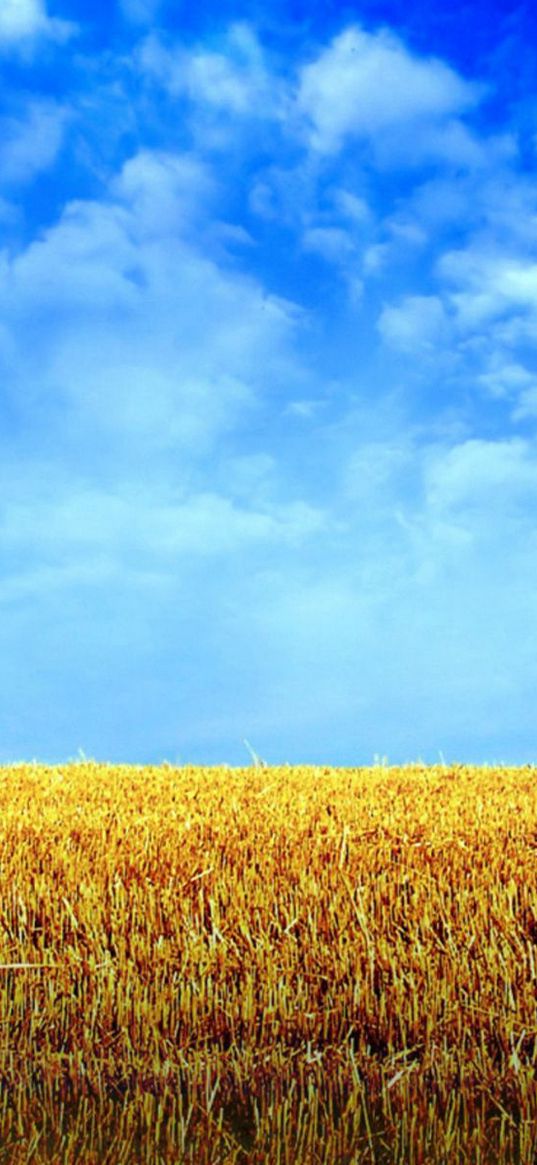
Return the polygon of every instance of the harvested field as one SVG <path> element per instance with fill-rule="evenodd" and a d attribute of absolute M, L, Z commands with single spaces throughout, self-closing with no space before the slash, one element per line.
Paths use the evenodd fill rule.
<path fill-rule="evenodd" d="M 537 1158 L 537 770 L 530 768 L 426 767 L 343 769 L 297 767 L 236 769 L 110 766 L 88 761 L 57 767 L 22 765 L 0 769 L 0 1162 L 75 1165 L 225 1165 L 329 1165 L 448 1165 L 531 1165 Z"/>

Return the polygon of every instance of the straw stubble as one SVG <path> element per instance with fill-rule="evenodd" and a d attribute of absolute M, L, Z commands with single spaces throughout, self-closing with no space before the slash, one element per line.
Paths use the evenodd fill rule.
<path fill-rule="evenodd" d="M 535 1157 L 537 1030 L 537 783 L 534 769 L 407 766 L 349 770 L 317 768 L 139 768 L 83 762 L 60 767 L 17 766 L 0 770 L 0 1161 L 99 1165 L 238 1162 L 329 1163 L 529 1163 Z"/>

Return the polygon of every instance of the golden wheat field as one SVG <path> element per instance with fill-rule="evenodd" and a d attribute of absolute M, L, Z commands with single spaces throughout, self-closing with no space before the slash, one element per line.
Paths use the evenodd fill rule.
<path fill-rule="evenodd" d="M 232 769 L 112 766 L 87 761 L 60 766 L 20 765 L 0 768 L 0 1162 L 76 1165 L 202 1165 L 358 1163 L 528 1165 L 537 1159 L 537 773 L 533 768 L 424 767 L 349 769 L 298 767 Z"/>

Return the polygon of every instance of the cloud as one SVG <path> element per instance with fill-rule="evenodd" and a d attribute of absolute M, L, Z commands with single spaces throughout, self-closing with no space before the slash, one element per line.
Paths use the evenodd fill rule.
<path fill-rule="evenodd" d="M 456 310 L 460 326 L 470 329 L 482 326 L 505 315 L 518 317 L 522 330 L 526 326 L 532 330 L 537 301 L 537 265 L 528 255 L 511 253 L 504 248 L 492 247 L 488 240 L 472 243 L 465 249 L 444 254 L 438 264 L 438 273 L 451 287 L 450 298 Z"/>
<path fill-rule="evenodd" d="M 111 182 L 105 199 L 69 202 L 58 221 L 19 253 L 3 255 L 0 267 L 0 360 L 4 404 L 11 423 L 3 438 L 5 515 L 2 531 L 24 593 L 29 593 L 33 576 L 41 586 L 43 566 L 50 567 L 49 584 L 77 588 L 76 578 L 57 570 L 63 564 L 85 568 L 98 559 L 114 578 L 145 568 L 164 579 L 188 560 L 291 550 L 322 534 L 326 520 L 322 508 L 303 498 L 300 485 L 278 498 L 278 474 L 264 447 L 263 425 L 271 395 L 296 376 L 299 361 L 293 347 L 303 324 L 294 303 L 267 293 L 258 279 L 241 274 L 224 259 L 210 257 L 210 239 L 218 187 L 206 165 L 194 156 L 145 150 L 128 160 Z M 87 478 L 112 480 L 108 487 L 89 487 Z M 244 433 L 240 458 L 234 446 L 236 431 Z M 9 576 L 6 597 L 13 597 L 13 576 Z M 69 472 L 54 473 L 53 466 L 68 466 Z M 251 431 L 253 449 L 244 445 Z"/>
<path fill-rule="evenodd" d="M 74 24 L 65 21 L 49 17 L 43 0 L 2 0 L 0 11 L 0 51 L 5 51 L 12 47 L 25 46 L 37 39 L 43 37 L 60 42 L 67 40 L 74 33 Z"/>
<path fill-rule="evenodd" d="M 473 438 L 453 447 L 446 453 L 435 455 L 427 467 L 425 479 L 427 504 L 436 512 L 466 514 L 493 514 L 497 523 L 501 514 L 519 508 L 528 513 L 527 506 L 533 507 L 537 499 L 537 466 L 533 444 L 518 437 L 495 441 Z"/>
<path fill-rule="evenodd" d="M 248 761 L 243 736 L 271 760 L 366 762 L 377 751 L 403 760 L 448 749 L 485 758 L 500 738 L 522 752 L 534 734 L 535 651 L 527 632 L 537 614 L 528 581 L 537 570 L 535 443 L 529 434 L 537 411 L 535 376 L 535 190 L 510 133 L 489 121 L 482 88 L 435 58 L 413 54 L 395 32 L 349 28 L 309 53 L 273 28 L 265 47 L 247 22 L 183 39 L 163 5 L 158 33 L 150 30 L 158 0 L 121 0 L 124 19 L 143 27 L 137 48 L 126 51 L 137 31 L 116 22 L 113 41 L 93 55 L 91 35 L 58 80 L 58 102 L 22 95 L 4 113 L 0 166 L 7 191 L 0 212 L 12 234 L 0 258 L 1 536 L 5 554 L 0 600 L 10 610 L 0 634 L 10 678 L 1 695 L 4 728 L 11 717 L 18 754 L 93 752 L 108 758 Z M 28 183 L 48 167 L 52 174 L 33 192 Z M 12 220 L 15 196 L 22 218 Z"/>
<path fill-rule="evenodd" d="M 515 419 L 525 416 L 524 402 L 528 402 L 534 390 L 536 382 L 535 374 L 531 372 L 520 363 L 509 358 L 509 354 L 504 354 L 500 351 L 492 352 L 488 363 L 478 377 L 478 383 L 492 397 L 496 399 L 508 399 L 514 397 L 519 400 L 519 405 L 513 415 Z"/>
<path fill-rule="evenodd" d="M 346 266 L 348 262 L 356 254 L 356 247 L 349 232 L 337 227 L 322 226 L 306 229 L 303 236 L 302 243 L 305 250 L 318 254 L 329 262 L 337 264 L 341 263 Z"/>
<path fill-rule="evenodd" d="M 534 261 L 530 241 L 524 248 L 517 240 L 507 239 L 502 247 L 488 231 L 470 238 L 467 247 L 445 253 L 437 262 L 437 277 L 443 285 L 442 295 L 458 339 L 458 349 L 461 365 L 475 386 L 497 400 L 504 399 L 512 403 L 511 419 L 516 422 L 533 416 L 535 340 L 537 321 L 537 266 Z"/>
<path fill-rule="evenodd" d="M 3 543 L 12 552 L 18 548 L 32 549 L 32 559 L 53 564 L 78 562 L 90 564 L 96 558 L 118 567 L 136 556 L 139 566 L 149 563 L 165 572 L 179 561 L 183 564 L 192 556 L 210 559 L 242 552 L 256 546 L 299 545 L 321 532 L 327 523 L 322 511 L 303 502 L 265 503 L 263 510 L 234 502 L 226 496 L 213 492 L 187 493 L 180 501 L 168 496 L 161 480 L 143 491 L 132 486 L 111 492 L 94 488 L 66 488 L 66 482 L 56 482 L 48 497 L 38 501 L 22 496 L 5 509 L 1 525 Z"/>
<path fill-rule="evenodd" d="M 381 336 L 385 342 L 397 349 L 410 352 L 425 351 L 434 351 L 445 342 L 450 333 L 450 325 L 443 304 L 437 296 L 414 295 L 405 297 L 398 305 L 385 305 L 380 314 L 378 325 Z"/>
<path fill-rule="evenodd" d="M 232 25 L 223 39 L 220 51 L 199 47 L 188 51 L 181 47 L 167 48 L 156 34 L 151 34 L 145 41 L 139 53 L 139 64 L 145 76 L 159 83 L 175 98 L 186 97 L 194 104 L 216 114 L 222 114 L 239 119 L 269 119 L 277 116 L 281 102 L 281 89 L 277 77 L 271 74 L 265 62 L 263 51 L 252 27 L 245 22 Z"/>
<path fill-rule="evenodd" d="M 162 6 L 162 0 L 119 0 L 120 8 L 126 20 L 135 24 L 142 25 L 151 24 L 157 17 Z"/>
<path fill-rule="evenodd" d="M 58 425 L 72 434 L 120 434 L 147 450 L 169 449 L 178 444 L 196 457 L 233 426 L 242 412 L 251 413 L 268 383 L 276 384 L 293 369 L 292 343 L 300 318 L 294 304 L 266 293 L 255 279 L 220 267 L 208 254 L 203 229 L 203 202 L 212 196 L 213 188 L 206 170 L 189 157 L 170 157 L 146 151 L 128 162 L 111 185 L 110 198 L 102 203 L 78 201 L 67 206 L 58 224 L 11 261 L 5 257 L 0 277 L 0 301 L 5 314 L 4 361 L 6 383 L 13 385 L 13 407 L 29 420 L 36 401 L 58 401 Z M 31 384 L 30 404 L 14 389 L 17 382 Z M 15 360 L 8 336 L 18 337 Z M 32 346 L 22 343 L 23 334 L 33 333 Z"/>
<path fill-rule="evenodd" d="M 35 101 L 29 104 L 22 115 L 3 118 L 0 123 L 0 182 L 4 187 L 30 182 L 36 175 L 52 166 L 57 158 L 63 142 L 65 130 L 69 115 L 65 109 L 53 102 Z"/>
<path fill-rule="evenodd" d="M 117 200 L 128 207 L 135 221 L 137 237 L 146 236 L 183 235 L 192 229 L 193 224 L 206 217 L 208 209 L 214 204 L 217 193 L 217 184 L 208 166 L 192 154 L 185 153 L 179 154 L 147 149 L 140 151 L 126 162 L 118 176 L 112 180 L 111 191 Z"/>
<path fill-rule="evenodd" d="M 358 27 L 351 27 L 342 32 L 315 60 L 302 68 L 297 99 L 297 108 L 304 118 L 309 142 L 312 148 L 322 154 L 336 153 L 350 138 L 376 139 L 378 135 L 400 131 L 402 126 L 414 134 L 424 122 L 429 135 L 435 123 L 447 121 L 440 150 L 470 148 L 463 130 L 448 119 L 473 107 L 479 99 L 479 87 L 463 80 L 441 60 L 420 58 L 410 53 L 399 38 L 387 30 L 369 33 Z M 405 141 L 405 149 L 413 150 L 413 139 Z M 449 135 L 461 139 L 449 146 Z"/>
<path fill-rule="evenodd" d="M 537 416 L 537 376 L 531 376 L 527 373 L 527 382 L 532 386 L 524 388 L 520 393 L 517 406 L 513 410 L 512 416 L 514 421 L 534 420 Z"/>
<path fill-rule="evenodd" d="M 345 497 L 371 508 L 378 519 L 380 511 L 388 509 L 393 513 L 398 504 L 402 505 L 403 483 L 419 463 L 418 451 L 407 435 L 398 434 L 397 439 L 385 440 L 362 440 L 358 448 L 350 454 L 343 469 L 342 480 Z"/>

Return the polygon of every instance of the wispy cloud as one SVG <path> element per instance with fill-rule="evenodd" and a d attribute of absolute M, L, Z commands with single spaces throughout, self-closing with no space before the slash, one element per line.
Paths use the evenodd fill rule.
<path fill-rule="evenodd" d="M 387 156 L 387 146 L 396 149 L 399 163 L 416 155 L 416 134 L 421 138 L 420 152 L 443 154 L 471 150 L 469 138 L 461 125 L 451 119 L 476 104 L 480 95 L 479 86 L 464 81 L 441 60 L 419 58 L 410 52 L 398 37 L 386 29 L 371 34 L 359 27 L 351 27 L 339 34 L 317 58 L 302 68 L 297 106 L 305 119 L 309 141 L 316 151 L 329 154 L 341 148 L 349 138 L 368 142 L 375 152 L 381 149 L 383 157 Z M 402 127 L 412 127 L 412 136 L 402 149 L 398 148 L 397 136 Z"/>
<path fill-rule="evenodd" d="M 126 19 L 136 25 L 150 25 L 158 18 L 159 12 L 162 6 L 162 0 L 119 0 L 119 4 L 121 11 Z"/>
<path fill-rule="evenodd" d="M 245 761 L 243 736 L 267 759 L 367 762 L 376 751 L 395 760 L 437 756 L 525 758 L 534 746 L 535 601 L 527 581 L 535 573 L 535 421 L 537 406 L 534 160 L 514 116 L 500 109 L 492 77 L 411 43 L 399 26 L 305 29 L 214 21 L 209 34 L 194 13 L 188 35 L 157 0 L 122 0 L 120 20 L 97 14 L 79 31 L 75 56 L 66 51 L 67 22 L 38 3 L 6 4 L 0 16 L 0 43 L 18 59 L 1 115 L 0 398 L 1 604 L 10 617 L 0 629 L 0 648 L 12 671 L 0 692 L 6 754 L 74 755 L 78 747 L 111 758 Z"/>
<path fill-rule="evenodd" d="M 0 12 L 0 52 L 15 48 L 29 49 L 38 38 L 45 38 L 62 43 L 73 34 L 75 26 L 70 22 L 48 16 L 44 0 L 3 0 Z"/>
<path fill-rule="evenodd" d="M 42 172 L 50 168 L 56 161 L 61 147 L 69 113 L 55 102 L 37 100 L 28 103 L 20 114 L 4 117 L 0 122 L 0 184 L 7 189 L 20 184 L 29 182 Z"/>

